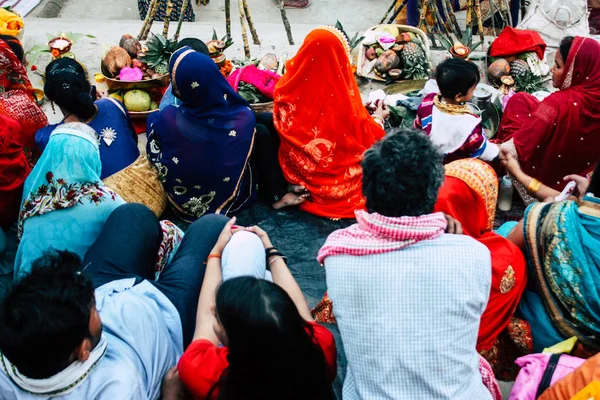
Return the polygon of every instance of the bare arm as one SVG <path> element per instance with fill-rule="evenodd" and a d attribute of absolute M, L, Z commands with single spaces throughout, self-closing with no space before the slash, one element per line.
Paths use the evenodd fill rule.
<path fill-rule="evenodd" d="M 200 293 L 198 304 L 196 322 L 196 326 L 193 340 L 204 339 L 211 341 L 215 345 L 219 345 L 219 340 L 216 335 L 213 328 L 216 318 L 214 314 L 216 293 L 219 286 L 222 280 L 221 261 L 220 257 L 225 247 L 231 237 L 237 230 L 232 228 L 236 219 L 234 217 L 226 224 L 213 249 L 210 254 L 207 264 L 204 278 Z M 211 257 L 213 254 L 219 257 Z"/>
<path fill-rule="evenodd" d="M 527 189 L 533 180 L 533 178 L 525 173 L 521 168 L 518 161 L 507 149 L 501 148 L 499 157 L 507 172 L 509 173 Z M 542 183 L 538 190 L 534 193 L 530 193 L 531 195 L 536 197 L 538 200 L 543 201 L 557 196 L 561 193 L 543 184 Z"/>
<path fill-rule="evenodd" d="M 314 321 L 304 295 L 283 259 L 279 256 L 272 256 L 268 260 L 274 282 L 287 292 L 293 301 L 302 317 L 308 321 Z M 260 237 L 265 247 L 265 249 L 273 247 L 273 246 L 266 232 L 257 226 L 247 227 L 247 230 L 254 233 Z"/>

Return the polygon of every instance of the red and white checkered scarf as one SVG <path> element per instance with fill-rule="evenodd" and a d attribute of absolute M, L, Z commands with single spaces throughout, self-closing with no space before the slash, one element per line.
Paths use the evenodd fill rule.
<path fill-rule="evenodd" d="M 336 255 L 347 255 L 358 256 L 384 253 L 398 250 L 414 244 L 424 240 L 431 240 L 439 237 L 446 231 L 447 221 L 442 212 L 414 217 L 387 217 L 374 212 L 370 214 L 363 210 L 354 211 L 358 222 L 347 228 L 333 232 L 328 238 L 325 244 L 318 253 L 317 259 L 321 264 L 326 257 Z"/>

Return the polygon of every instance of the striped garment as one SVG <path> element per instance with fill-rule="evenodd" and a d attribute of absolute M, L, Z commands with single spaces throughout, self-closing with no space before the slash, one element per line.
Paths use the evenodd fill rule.
<path fill-rule="evenodd" d="M 424 98 L 418 109 L 414 124 L 415 128 L 424 130 L 436 146 L 444 155 L 444 164 L 463 158 L 479 158 L 485 161 L 492 161 L 499 153 L 498 146 L 488 141 L 482 126 L 481 118 L 469 112 L 455 113 L 447 113 L 437 107 L 435 103 L 436 93 L 431 93 Z M 448 106 L 455 108 L 459 106 Z"/>

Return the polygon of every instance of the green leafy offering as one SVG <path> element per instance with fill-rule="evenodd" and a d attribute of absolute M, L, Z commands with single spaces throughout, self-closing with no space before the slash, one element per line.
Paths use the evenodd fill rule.
<path fill-rule="evenodd" d="M 254 86 L 250 84 L 244 82 L 240 82 L 238 86 L 238 94 L 251 104 L 264 103 L 271 102 L 272 100 L 265 96 Z"/>

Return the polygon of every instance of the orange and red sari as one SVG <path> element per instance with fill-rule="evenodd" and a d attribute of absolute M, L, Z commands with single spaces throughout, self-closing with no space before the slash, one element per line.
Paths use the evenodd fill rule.
<path fill-rule="evenodd" d="M 384 136 L 384 131 L 371 117 L 362 102 L 359 89 L 352 71 L 349 56 L 350 48 L 344 35 L 335 28 L 321 27 L 312 31 L 306 38 L 296 56 L 286 64 L 287 71 L 276 87 L 274 94 L 274 123 L 281 139 L 279 160 L 287 182 L 305 186 L 312 196 L 299 207 L 310 213 L 331 218 L 354 218 L 354 210 L 364 208 L 365 203 L 362 193 L 362 173 L 361 164 L 363 152 Z"/>
<path fill-rule="evenodd" d="M 523 254 L 516 245 L 492 231 L 498 193 L 498 179 L 492 167 L 478 159 L 464 159 L 447 164 L 445 170 L 445 181 L 439 193 L 435 211 L 445 213 L 461 222 L 465 234 L 474 238 L 486 246 L 490 250 L 492 269 L 492 287 L 489 301 L 481 320 L 477 346 L 478 351 L 489 351 L 494 345 L 499 335 L 508 325 L 519 302 L 526 285 L 526 266 Z"/>

